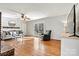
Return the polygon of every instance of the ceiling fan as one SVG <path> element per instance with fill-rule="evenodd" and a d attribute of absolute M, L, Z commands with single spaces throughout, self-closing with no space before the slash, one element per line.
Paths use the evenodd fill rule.
<path fill-rule="evenodd" d="M 27 20 L 30 20 L 30 18 L 25 15 L 25 14 L 13 9 L 7 9 L 9 10 L 16 13 L 20 14 L 21 16 L 20 15 L 21 20 L 25 20 L 23 21 Z"/>

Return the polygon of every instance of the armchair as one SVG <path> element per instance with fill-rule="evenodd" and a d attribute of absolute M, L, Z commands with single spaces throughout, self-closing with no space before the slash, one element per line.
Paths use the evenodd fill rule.
<path fill-rule="evenodd" d="M 43 34 L 43 41 L 49 41 L 51 37 L 51 30 L 49 30 L 47 34 Z"/>
<path fill-rule="evenodd" d="M 20 38 L 23 36 L 23 32 L 21 31 L 14 31 L 13 33 L 13 37 L 15 37 L 15 39 Z"/>

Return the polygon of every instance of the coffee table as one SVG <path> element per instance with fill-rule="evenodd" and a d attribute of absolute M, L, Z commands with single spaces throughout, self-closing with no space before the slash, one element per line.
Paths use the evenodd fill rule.
<path fill-rule="evenodd" d="M 1 47 L 0 53 L 1 51 L 0 56 L 13 56 L 14 55 L 14 51 L 15 49 L 13 47 L 5 45 L 1 45 L 0 49 Z"/>

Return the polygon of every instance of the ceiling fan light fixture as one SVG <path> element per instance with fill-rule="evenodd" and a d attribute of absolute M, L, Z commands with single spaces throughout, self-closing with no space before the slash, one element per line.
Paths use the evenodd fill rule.
<path fill-rule="evenodd" d="M 23 15 L 22 13 L 21 18 L 24 18 L 24 14 Z"/>
<path fill-rule="evenodd" d="M 21 20 L 27 21 L 25 20 L 30 20 L 30 18 L 29 18 L 23 14 L 21 14 Z"/>

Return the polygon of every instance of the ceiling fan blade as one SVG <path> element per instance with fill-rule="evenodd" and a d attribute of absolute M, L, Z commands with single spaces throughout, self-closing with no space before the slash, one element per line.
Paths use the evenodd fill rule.
<path fill-rule="evenodd" d="M 16 10 L 7 8 L 9 10 L 16 13 L 21 14 L 21 19 L 22 17 L 25 21 L 26 19 L 29 20 L 31 19 L 26 16 L 25 15 L 25 14 L 20 12 Z"/>
<path fill-rule="evenodd" d="M 12 9 L 6 8 L 11 11 L 19 14 L 24 14 L 20 12 L 13 9 Z"/>
<path fill-rule="evenodd" d="M 26 18 L 29 20 L 30 20 L 30 18 Z"/>
<path fill-rule="evenodd" d="M 25 17 L 24 15 L 25 19 L 29 20 L 31 19 L 26 16 Z"/>

